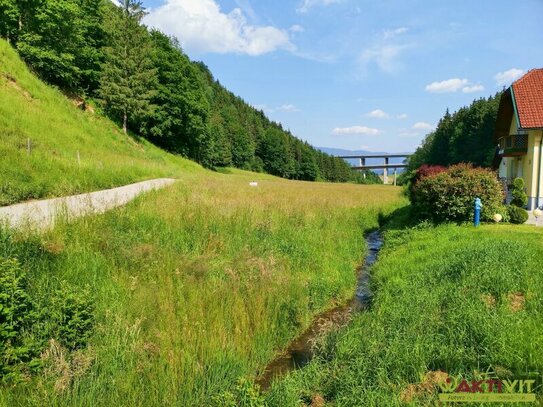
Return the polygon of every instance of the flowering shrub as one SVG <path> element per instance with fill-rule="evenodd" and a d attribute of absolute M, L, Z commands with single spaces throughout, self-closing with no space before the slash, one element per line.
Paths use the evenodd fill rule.
<path fill-rule="evenodd" d="M 433 220 L 437 222 L 450 221 L 462 222 L 470 220 L 473 215 L 475 198 L 479 197 L 483 204 L 481 216 L 483 220 L 491 220 L 493 215 L 501 209 L 504 196 L 503 188 L 492 171 L 480 168 L 475 168 L 467 164 L 458 164 L 439 172 L 434 170 L 428 175 L 421 177 L 413 186 L 410 198 L 415 209 L 419 215 Z"/>
<path fill-rule="evenodd" d="M 444 172 L 448 169 L 446 167 L 438 165 L 428 165 L 424 164 L 413 172 L 409 179 L 408 190 L 408 195 L 411 200 L 413 195 L 416 184 L 422 179 L 429 176 L 436 175 L 440 173 Z"/>
<path fill-rule="evenodd" d="M 428 165 L 424 164 L 416 170 L 416 173 L 415 180 L 419 180 L 426 177 L 439 174 L 440 173 L 447 171 L 447 167 L 446 167 L 439 165 Z"/>

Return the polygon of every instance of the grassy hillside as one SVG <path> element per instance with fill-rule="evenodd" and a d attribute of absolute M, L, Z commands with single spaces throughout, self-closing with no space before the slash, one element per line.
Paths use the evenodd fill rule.
<path fill-rule="evenodd" d="M 438 382 L 448 376 L 472 381 L 497 377 L 501 379 L 519 379 L 529 372 L 541 372 L 543 368 L 543 273 L 543 231 L 530 226 L 488 225 L 477 229 L 450 225 L 434 228 L 387 232 L 385 248 L 374 271 L 374 284 L 377 296 L 371 311 L 359 315 L 349 327 L 322 340 L 319 357 L 307 367 L 276 385 L 268 396 L 268 405 L 295 406 L 302 400 L 323 399 L 336 405 L 392 406 L 397 405 L 433 406 L 437 404 Z"/>
<path fill-rule="evenodd" d="M 105 188 L 156 177 L 178 177 L 182 171 L 197 171 L 200 167 L 192 162 L 166 153 L 147 142 L 127 137 L 111 122 L 95 114 L 77 109 L 71 101 L 60 92 L 44 84 L 31 73 L 15 52 L 4 40 L 0 41 L 0 206 L 28 199 L 63 195 Z M 27 139 L 31 139 L 31 154 L 27 152 Z M 78 151 L 80 156 L 80 166 L 77 157 Z"/>
<path fill-rule="evenodd" d="M 26 317 L 20 306 L 12 312 L 20 323 L 15 338 L 24 338 L 4 350 L 4 376 L 0 399 L 5 405 L 112 406 L 206 405 L 231 403 L 237 388 L 246 388 L 240 378 L 255 378 L 271 358 L 310 322 L 312 315 L 352 296 L 355 284 L 355 269 L 364 255 L 363 231 L 377 226 L 378 212 L 387 212 L 404 203 L 397 188 L 287 181 L 263 175 L 257 188 L 248 186 L 255 174 L 233 170 L 227 174 L 206 172 L 185 174 L 174 186 L 141 197 L 127 206 L 99 216 L 92 216 L 37 237 L 5 230 L 0 232 L 0 276 L 15 267 L 5 259 L 16 259 L 21 264 L 15 275 L 27 275 L 12 292 L 27 293 L 33 302 L 22 308 L 37 310 L 48 317 Z M 0 277 L 0 288 L 8 283 Z"/>

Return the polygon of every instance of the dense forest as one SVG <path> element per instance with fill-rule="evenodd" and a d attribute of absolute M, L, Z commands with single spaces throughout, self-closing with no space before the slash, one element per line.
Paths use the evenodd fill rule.
<path fill-rule="evenodd" d="M 352 171 L 346 162 L 319 151 L 294 136 L 280 124 L 269 120 L 264 114 L 227 90 L 215 79 L 204 63 L 191 61 L 181 48 L 178 41 L 156 30 L 150 30 L 141 23 L 146 11 L 137 0 L 122 0 L 118 7 L 108 0 L 0 0 L 0 35 L 12 44 L 28 64 L 41 78 L 72 96 L 81 97 L 88 102 L 93 100 L 104 113 L 122 126 L 124 131 L 145 138 L 170 151 L 192 159 L 209 168 L 232 166 L 259 172 L 263 171 L 289 179 L 310 180 L 369 182 L 378 180 L 373 173 L 362 174 Z"/>
<path fill-rule="evenodd" d="M 427 135 L 420 146 L 409 160 L 409 170 L 415 170 L 423 164 L 447 166 L 460 163 L 470 163 L 476 166 L 485 167 L 490 167 L 495 156 L 496 146 L 493 139 L 498 108 L 500 102 L 501 92 L 486 99 L 482 98 L 474 101 L 470 106 L 464 107 L 451 115 L 448 110 L 440 121 L 435 131 Z"/>

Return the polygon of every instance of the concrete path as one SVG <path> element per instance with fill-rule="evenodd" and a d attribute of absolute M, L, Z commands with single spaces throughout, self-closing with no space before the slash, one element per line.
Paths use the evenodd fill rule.
<path fill-rule="evenodd" d="M 175 182 L 175 179 L 161 178 L 132 184 L 121 187 L 77 195 L 65 197 L 22 203 L 0 208 L 0 223 L 6 224 L 10 227 L 15 228 L 26 226 L 39 229 L 46 229 L 53 226 L 56 218 L 60 216 L 66 219 L 72 219 L 89 214 L 102 213 L 113 208 L 124 205 L 146 191 L 162 188 Z"/>

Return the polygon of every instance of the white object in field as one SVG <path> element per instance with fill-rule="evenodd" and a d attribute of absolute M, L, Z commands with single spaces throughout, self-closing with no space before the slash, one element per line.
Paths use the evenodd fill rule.
<path fill-rule="evenodd" d="M 536 227 L 539 226 L 540 226 L 540 220 L 543 214 L 543 212 L 540 208 L 536 208 L 532 213 L 535 218 L 535 223 Z"/>
<path fill-rule="evenodd" d="M 497 213 L 493 215 L 493 220 L 497 223 L 499 223 L 503 218 L 501 214 Z"/>
<path fill-rule="evenodd" d="M 248 184 L 252 187 L 256 187 L 258 186 L 258 182 L 251 182 Z"/>

